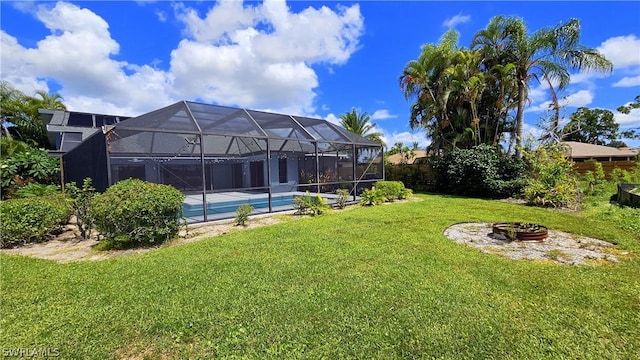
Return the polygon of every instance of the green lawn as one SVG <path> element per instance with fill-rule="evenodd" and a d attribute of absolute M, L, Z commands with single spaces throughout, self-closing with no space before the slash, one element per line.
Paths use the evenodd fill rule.
<path fill-rule="evenodd" d="M 62 358 L 229 358 L 389 358 L 630 359 L 640 356 L 640 236 L 616 229 L 615 224 L 555 211 L 491 201 L 427 195 L 417 195 L 422 201 L 355 209 L 229 234 L 197 242 L 104 261 L 63 264 L 20 257 L 1 256 L 1 295 L 0 345 L 4 350 L 18 348 L 57 348 Z M 635 255 L 633 259 L 607 266 L 562 266 L 548 263 L 513 261 L 456 244 L 441 235 L 448 225 L 466 221 L 522 221 L 542 223 L 552 228 L 607 239 Z"/>

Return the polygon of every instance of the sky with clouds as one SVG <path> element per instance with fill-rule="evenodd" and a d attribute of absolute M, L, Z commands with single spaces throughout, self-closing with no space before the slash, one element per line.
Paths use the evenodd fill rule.
<path fill-rule="evenodd" d="M 245 2 L 233 0 L 216 2 L 184 1 L 71 1 L 0 1 L 0 77 L 28 94 L 41 90 L 59 93 L 70 110 L 134 116 L 183 100 L 190 100 L 323 118 L 334 122 L 353 107 L 370 115 L 389 146 L 397 142 L 429 144 L 423 132 L 409 130 L 409 107 L 400 90 L 398 78 L 407 62 L 418 57 L 423 43 L 436 43 L 445 31 L 454 27 L 460 34 L 460 46 L 468 46 L 475 32 L 485 27 L 492 17 L 501 14 L 522 17 L 531 32 L 574 18 L 581 19 L 581 44 L 600 50 L 615 66 L 612 74 L 588 73 L 574 74 L 570 85 L 560 93 L 566 117 L 580 107 L 615 109 L 640 95 L 640 8 L 636 2 L 494 2 L 372 1 L 350 2 L 322 1 L 283 1 Z M 535 125 L 548 109 L 550 96 L 543 86 L 532 83 L 525 118 L 527 132 L 535 134 L 540 131 Z M 615 113 L 622 129 L 640 127 L 640 110 L 627 115 Z M 626 143 L 639 147 L 638 140 Z"/>

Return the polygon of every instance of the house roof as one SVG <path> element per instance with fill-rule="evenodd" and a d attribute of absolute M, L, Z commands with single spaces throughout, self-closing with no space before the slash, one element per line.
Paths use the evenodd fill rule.
<path fill-rule="evenodd" d="M 570 141 L 562 142 L 562 144 L 566 145 L 565 155 L 570 158 L 575 159 L 604 158 L 635 158 L 638 154 L 638 150 L 627 148 L 618 148 Z"/>
<path fill-rule="evenodd" d="M 394 164 L 394 165 L 403 163 L 403 155 L 399 153 L 398 154 L 394 154 L 387 157 L 386 159 L 389 163 Z M 412 158 L 408 159 L 407 164 L 413 164 L 415 160 L 419 158 L 426 157 L 427 155 L 426 151 L 422 150 L 416 150 L 415 152 L 415 156 Z"/>

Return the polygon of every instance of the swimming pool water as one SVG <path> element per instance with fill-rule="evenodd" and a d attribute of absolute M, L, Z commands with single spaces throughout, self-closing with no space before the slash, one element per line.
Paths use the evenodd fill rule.
<path fill-rule="evenodd" d="M 263 208 L 268 208 L 269 205 L 267 196 L 264 198 L 248 199 L 220 202 L 207 202 L 207 214 L 209 215 L 235 212 L 240 205 L 248 203 L 256 209 Z M 188 218 L 193 217 L 203 216 L 203 208 L 202 204 L 191 204 L 183 203 L 184 216 Z M 293 195 L 287 195 L 283 196 L 272 196 L 272 207 L 292 205 L 294 197 Z"/>

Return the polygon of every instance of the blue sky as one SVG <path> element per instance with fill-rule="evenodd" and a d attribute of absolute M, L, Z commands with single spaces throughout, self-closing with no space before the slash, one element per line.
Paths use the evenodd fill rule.
<path fill-rule="evenodd" d="M 399 88 L 398 78 L 407 62 L 418 57 L 423 43 L 436 43 L 445 31 L 454 27 L 460 34 L 460 46 L 469 46 L 472 36 L 497 15 L 514 15 L 524 19 L 530 32 L 574 18 L 582 20 L 581 43 L 599 50 L 615 64 L 613 74 L 586 73 L 573 75 L 571 84 L 560 94 L 564 99 L 563 115 L 568 116 L 580 106 L 614 110 L 640 94 L 640 2 L 492 2 L 376 1 L 345 2 L 329 1 L 288 1 L 243 2 L 234 0 L 225 2 L 177 1 L 35 1 L 1 2 L 1 59 L 0 76 L 27 94 L 40 90 L 60 93 L 70 110 L 135 116 L 182 100 L 191 100 L 324 118 L 334 122 L 353 107 L 369 113 L 389 146 L 397 142 L 429 144 L 421 131 L 411 131 L 408 125 L 409 107 Z M 536 125 L 547 107 L 549 95 L 542 87 L 532 83 L 525 120 L 527 132 L 535 136 L 539 131 Z M 628 115 L 615 114 L 622 129 L 640 127 L 640 110 Z M 640 140 L 626 142 L 640 147 Z"/>

